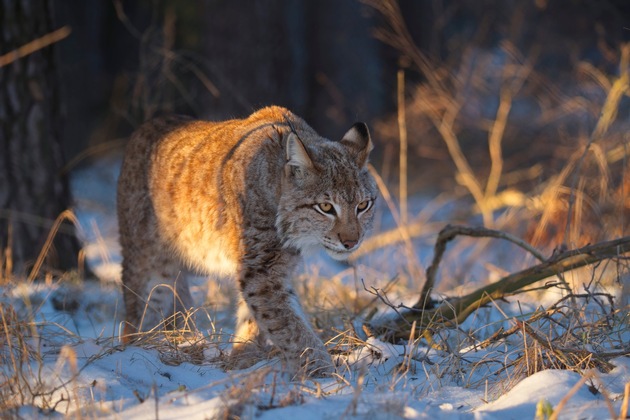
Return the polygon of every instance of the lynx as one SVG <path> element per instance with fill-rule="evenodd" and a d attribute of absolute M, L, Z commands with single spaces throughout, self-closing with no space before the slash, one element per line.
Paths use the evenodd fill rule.
<path fill-rule="evenodd" d="M 269 340 L 295 372 L 300 369 L 313 376 L 329 375 L 335 369 L 325 346 L 309 324 L 292 286 L 291 275 L 302 254 L 321 247 L 333 258 L 343 260 L 358 248 L 372 224 L 376 194 L 375 182 L 367 170 L 368 156 L 373 147 L 367 127 L 363 122 L 354 124 L 340 141 L 331 141 L 320 136 L 300 118 L 281 107 L 266 107 L 245 119 L 220 122 L 197 121 L 182 117 L 164 117 L 146 123 L 133 134 L 127 147 L 118 184 L 117 204 L 123 261 L 122 273 L 126 318 L 123 340 L 130 342 L 135 332 L 153 329 L 166 319 L 191 308 L 192 300 L 186 278 L 181 275 L 182 266 L 204 274 L 230 275 L 236 279 L 239 291 L 235 341 L 229 360 L 233 368 L 244 368 L 257 362 Z"/>

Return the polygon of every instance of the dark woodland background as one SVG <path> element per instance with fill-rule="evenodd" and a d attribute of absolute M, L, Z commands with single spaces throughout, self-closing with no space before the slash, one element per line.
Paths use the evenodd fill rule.
<path fill-rule="evenodd" d="M 405 68 L 406 88 L 411 104 L 428 77 L 410 62 L 407 52 L 375 35 L 392 26 L 373 5 L 355 0 L 296 0 L 118 1 L 0 0 L 0 55 L 6 54 L 59 28 L 67 27 L 72 32 L 60 41 L 0 67 L 0 268 L 6 273 L 23 271 L 36 259 L 57 216 L 72 205 L 67 178 L 76 165 L 87 165 L 101 154 L 121 151 L 130 132 L 147 118 L 170 111 L 213 120 L 244 116 L 258 108 L 270 104 L 284 105 L 305 118 L 321 135 L 338 139 L 353 122 L 363 119 L 371 128 L 379 149 L 375 165 L 383 164 L 396 139 L 397 71 Z M 553 101 L 562 92 L 578 92 L 585 75 L 575 71 L 579 63 L 587 62 L 606 75 L 619 75 L 620 48 L 630 37 L 630 3 L 626 0 L 514 0 L 510 1 L 456 0 L 401 0 L 397 3 L 414 44 L 433 64 L 437 75 L 455 74 L 464 60 L 480 51 L 500 51 L 506 44 L 533 63 L 534 78 L 518 107 L 513 107 L 516 121 L 513 135 L 504 147 L 508 169 L 538 160 L 552 163 L 562 157 L 562 146 L 573 145 L 595 125 L 605 93 L 592 93 L 599 102 L 570 119 L 542 135 L 543 128 L 527 123 L 540 111 L 526 97 Z M 410 169 L 420 188 L 444 188 L 445 170 L 453 171 L 443 144 L 409 110 Z M 69 224 L 61 229 L 49 259 L 50 266 L 65 270 L 75 266 L 78 247 Z M 475 169 L 483 172 L 487 142 L 462 122 L 460 136 L 465 153 L 478 165 Z M 495 114 L 497 102 L 480 102 L 481 113 Z M 626 97 L 618 119 L 628 121 Z"/>

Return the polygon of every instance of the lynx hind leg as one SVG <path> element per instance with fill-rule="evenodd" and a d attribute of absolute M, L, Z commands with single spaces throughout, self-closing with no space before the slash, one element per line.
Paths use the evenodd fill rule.
<path fill-rule="evenodd" d="M 271 346 L 267 345 L 267 338 L 260 330 L 253 315 L 244 299 L 239 294 L 236 325 L 233 342 L 233 348 L 228 363 L 229 369 L 244 369 L 253 365 L 262 360 L 267 358 L 271 350 Z"/>
<path fill-rule="evenodd" d="M 185 313 L 192 307 L 192 300 L 187 279 L 181 271 L 178 264 L 162 256 L 150 245 L 138 252 L 123 249 L 123 290 L 126 309 L 126 320 L 124 334 L 124 341 L 129 341 L 133 339 L 132 334 L 136 332 L 150 331 L 156 328 L 161 329 L 168 327 L 182 328 L 191 320 Z"/>

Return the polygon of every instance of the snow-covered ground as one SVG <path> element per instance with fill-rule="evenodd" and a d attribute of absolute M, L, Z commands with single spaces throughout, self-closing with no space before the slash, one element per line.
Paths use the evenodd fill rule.
<path fill-rule="evenodd" d="M 234 294 L 224 282 L 195 281 L 195 300 L 205 308 L 197 317 L 199 329 L 196 341 L 178 346 L 163 339 L 147 340 L 144 345 L 120 346 L 117 332 L 122 318 L 122 301 L 118 283 L 119 261 L 113 200 L 119 157 L 110 157 L 74 174 L 73 186 L 86 241 L 86 255 L 101 282 L 22 285 L 2 288 L 0 303 L 11 305 L 21 320 L 28 321 L 23 342 L 0 335 L 5 363 L 0 369 L 5 378 L 19 377 L 12 389 L 20 389 L 16 396 L 2 395 L 6 407 L 10 398 L 17 407 L 0 417 L 42 418 L 47 417 L 88 417 L 184 419 L 226 418 L 299 419 L 373 418 L 506 419 L 547 418 L 554 409 L 560 412 L 560 418 L 599 419 L 620 417 L 630 389 L 630 356 L 612 357 L 610 372 L 593 369 L 580 372 L 559 369 L 533 369 L 528 360 L 539 360 L 526 352 L 543 350 L 526 342 L 523 335 L 516 334 L 483 348 L 474 345 L 500 328 L 507 329 L 529 317 L 537 308 L 556 302 L 562 295 L 554 288 L 480 310 L 457 329 L 435 331 L 435 338 L 441 345 L 432 346 L 424 339 L 392 345 L 360 333 L 361 318 L 349 319 L 343 316 L 365 312 L 335 309 L 374 299 L 355 279 L 362 278 L 366 288 L 384 289 L 399 274 L 395 268 L 408 262 L 396 246 L 362 258 L 354 271 L 318 255 L 306 260 L 299 276 L 324 290 L 337 284 L 331 294 L 328 309 L 340 319 L 338 329 L 355 325 L 357 334 L 342 330 L 329 344 L 338 365 L 338 376 L 322 379 L 293 379 L 283 372 L 279 360 L 273 359 L 241 371 L 224 371 L 220 358 L 229 352 L 229 334 L 232 328 L 230 298 Z M 610 324 L 610 340 L 591 344 L 611 353 L 630 340 L 626 307 Z M 405 278 L 406 287 L 394 288 L 388 296 L 393 303 L 412 304 L 417 297 L 413 281 Z M 431 260 L 433 234 L 415 242 L 419 265 L 424 266 Z M 502 246 L 473 257 L 481 260 L 491 254 L 505 260 L 509 247 Z M 462 267 L 442 271 L 469 270 L 463 260 L 471 253 L 458 249 L 450 261 L 460 262 Z M 10 355 L 29 353 L 33 358 L 19 361 Z M 480 281 L 472 268 L 466 282 Z M 427 200 L 417 199 L 410 206 L 425 207 Z M 379 313 L 393 314 L 393 310 L 381 304 Z M 327 284 L 319 285 L 319 279 L 332 277 Z M 3 322 L 9 319 L 9 310 L 3 310 Z M 348 295 L 331 296 L 342 289 Z M 526 374 L 523 370 L 532 368 L 536 373 Z M 17 376 L 16 367 L 25 374 Z"/>

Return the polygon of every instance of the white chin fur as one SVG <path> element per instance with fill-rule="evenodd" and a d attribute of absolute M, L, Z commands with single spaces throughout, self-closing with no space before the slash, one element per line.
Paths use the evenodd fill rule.
<path fill-rule="evenodd" d="M 318 243 L 312 241 L 307 238 L 304 238 L 300 241 L 296 241 L 290 242 L 290 245 L 294 246 L 300 250 L 300 252 L 303 256 L 307 256 L 315 254 L 323 248 L 328 255 L 332 258 L 339 261 L 345 261 L 351 256 L 352 252 L 331 249 Z"/>
<path fill-rule="evenodd" d="M 321 248 L 316 244 L 309 243 L 307 244 L 303 244 L 298 248 L 300 251 L 301 255 L 305 256 L 309 256 L 314 254 Z"/>
<path fill-rule="evenodd" d="M 345 261 L 350 257 L 352 253 L 350 252 L 343 252 L 339 251 L 331 250 L 327 248 L 324 248 L 327 254 L 332 258 L 339 261 Z"/>

